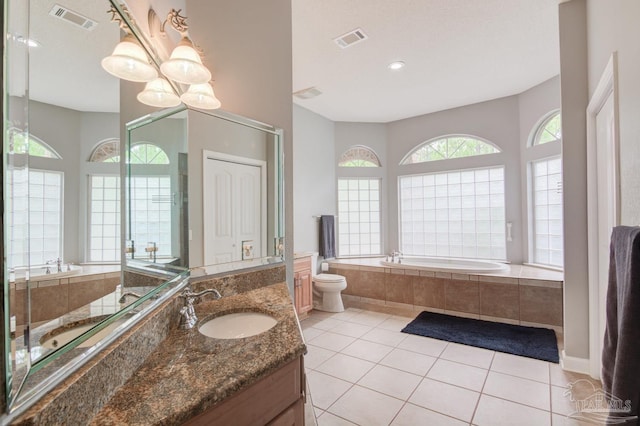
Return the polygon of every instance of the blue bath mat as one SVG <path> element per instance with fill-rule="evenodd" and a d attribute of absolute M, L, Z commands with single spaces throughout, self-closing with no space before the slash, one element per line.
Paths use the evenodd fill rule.
<path fill-rule="evenodd" d="M 555 332 L 551 329 L 514 325 L 452 316 L 424 311 L 405 327 L 401 331 L 405 333 L 434 338 L 441 340 L 469 345 L 492 350 L 557 363 L 559 362 L 557 343 Z"/>

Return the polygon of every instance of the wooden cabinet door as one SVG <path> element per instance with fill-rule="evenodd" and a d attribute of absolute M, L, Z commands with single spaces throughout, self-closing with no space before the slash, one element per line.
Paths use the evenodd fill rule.
<path fill-rule="evenodd" d="M 298 281 L 299 283 L 298 292 L 300 295 L 300 303 L 299 308 L 301 312 L 307 312 L 311 310 L 313 301 L 311 271 L 303 271 L 299 272 L 299 276 Z"/>

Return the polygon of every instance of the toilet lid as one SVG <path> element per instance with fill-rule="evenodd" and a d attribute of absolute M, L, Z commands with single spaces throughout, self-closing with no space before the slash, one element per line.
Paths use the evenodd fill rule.
<path fill-rule="evenodd" d="M 341 282 L 345 280 L 344 276 L 333 274 L 320 274 L 313 277 L 313 281 L 329 283 L 336 282 Z"/>

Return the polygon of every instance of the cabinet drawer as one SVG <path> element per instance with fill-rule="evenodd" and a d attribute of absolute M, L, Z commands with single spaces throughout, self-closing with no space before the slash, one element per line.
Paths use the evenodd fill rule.
<path fill-rule="evenodd" d="M 302 257 L 304 258 L 295 259 L 294 262 L 294 272 L 297 272 L 306 270 L 311 271 L 311 258 L 309 257 Z"/>
<path fill-rule="evenodd" d="M 194 426 L 263 425 L 269 423 L 299 400 L 302 396 L 301 385 L 301 375 L 302 369 L 300 357 L 237 394 L 184 423 L 185 425 Z"/>

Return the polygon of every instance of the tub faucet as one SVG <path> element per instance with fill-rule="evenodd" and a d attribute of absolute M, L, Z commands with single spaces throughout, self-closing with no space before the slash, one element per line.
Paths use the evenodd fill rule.
<path fill-rule="evenodd" d="M 391 255 L 390 253 L 391 263 L 395 263 L 397 258 L 398 263 L 401 263 L 401 259 L 402 253 L 398 251 L 392 251 Z"/>
<path fill-rule="evenodd" d="M 58 258 L 54 260 L 50 260 L 46 261 L 46 265 L 55 264 L 58 273 L 62 272 L 62 260 L 59 256 Z M 48 275 L 50 272 L 50 271 L 49 267 L 47 267 L 46 272 Z"/>
<path fill-rule="evenodd" d="M 208 289 L 196 293 L 192 292 L 191 288 L 187 286 L 179 296 L 185 299 L 185 304 L 180 311 L 181 319 L 179 328 L 184 329 L 190 329 L 194 327 L 198 319 L 195 313 L 194 304 L 195 300 L 200 297 L 207 294 L 213 294 L 216 300 L 222 297 L 218 290 L 214 289 Z"/>

